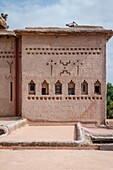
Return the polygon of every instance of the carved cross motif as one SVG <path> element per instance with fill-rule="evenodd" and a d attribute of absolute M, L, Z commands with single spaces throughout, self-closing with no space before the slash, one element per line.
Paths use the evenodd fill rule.
<path fill-rule="evenodd" d="M 57 63 L 52 60 L 46 64 L 49 65 L 50 65 L 51 72 L 51 76 L 52 76 L 53 70 L 53 66 L 57 64 Z"/>
<path fill-rule="evenodd" d="M 12 70 L 13 61 L 11 62 L 7 61 L 8 64 L 10 69 L 10 74 Z"/>
<path fill-rule="evenodd" d="M 11 75 L 8 76 L 5 76 L 5 77 L 7 80 L 11 78 L 11 79 L 16 78 Z"/>
<path fill-rule="evenodd" d="M 60 60 L 60 63 L 64 66 L 68 66 L 66 65 L 70 64 L 70 61 L 69 61 L 65 63 Z"/>
<path fill-rule="evenodd" d="M 61 63 L 64 67 L 63 71 L 59 73 L 61 74 L 60 75 L 64 74 L 65 73 L 69 75 L 70 75 L 72 74 L 68 71 L 67 67 L 71 62 L 70 61 L 64 62 L 63 63 L 60 59 L 60 65 Z"/>
<path fill-rule="evenodd" d="M 64 71 L 60 72 L 60 76 L 65 73 L 69 75 L 70 77 L 71 73 L 67 70 L 62 70 Z"/>
<path fill-rule="evenodd" d="M 9 67 L 9 76 L 5 76 L 6 79 L 10 79 L 11 77 L 11 79 L 16 78 L 11 75 L 12 71 L 12 66 L 14 61 L 11 62 L 7 61 L 6 62 L 8 63 Z"/>
<path fill-rule="evenodd" d="M 84 64 L 78 60 L 77 61 L 76 63 L 73 63 L 73 65 L 76 65 L 77 69 L 77 76 L 79 76 L 80 72 L 80 66 L 82 66 Z"/>

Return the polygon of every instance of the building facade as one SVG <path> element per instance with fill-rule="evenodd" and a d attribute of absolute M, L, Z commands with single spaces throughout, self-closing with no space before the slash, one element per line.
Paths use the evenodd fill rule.
<path fill-rule="evenodd" d="M 0 89 L 0 116 L 21 116 L 26 118 L 31 121 L 50 122 L 74 122 L 78 121 L 83 122 L 96 122 L 99 124 L 104 123 L 106 118 L 106 43 L 112 36 L 112 30 L 106 30 L 102 27 L 90 26 L 76 26 L 72 27 L 66 28 L 52 27 L 32 27 L 11 31 L 0 28 L 0 76 L 1 80 Z"/>

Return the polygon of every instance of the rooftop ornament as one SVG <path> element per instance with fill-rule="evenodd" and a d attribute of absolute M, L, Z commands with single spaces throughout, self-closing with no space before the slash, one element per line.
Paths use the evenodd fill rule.
<path fill-rule="evenodd" d="M 77 23 L 73 21 L 72 23 L 66 24 L 66 26 L 70 27 L 74 27 L 78 25 Z"/>
<path fill-rule="evenodd" d="M 7 29 L 8 27 L 7 23 L 6 22 L 8 15 L 8 14 L 1 13 L 0 18 L 0 29 Z"/>
<path fill-rule="evenodd" d="M 2 18 L 6 21 L 8 17 L 8 14 L 1 13 Z"/>

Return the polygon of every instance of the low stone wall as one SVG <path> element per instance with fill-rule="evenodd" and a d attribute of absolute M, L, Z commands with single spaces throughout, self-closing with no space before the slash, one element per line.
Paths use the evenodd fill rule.
<path fill-rule="evenodd" d="M 6 136 L 12 132 L 26 125 L 27 125 L 27 119 L 21 119 L 17 120 L 14 122 L 3 125 L 0 126 L 0 130 L 1 134 L 0 137 L 5 136 Z"/>
<path fill-rule="evenodd" d="M 23 141 L 25 140 L 21 141 L 16 141 L 10 140 L 12 141 L 6 141 L 4 140 L 0 141 L 0 146 L 23 146 L 27 147 L 29 146 L 33 147 L 37 146 L 42 147 L 74 147 L 81 146 L 85 145 L 83 146 L 88 146 L 92 144 L 90 140 L 89 139 L 85 134 L 82 126 L 81 123 L 77 123 L 75 127 L 74 136 L 76 136 L 75 140 L 68 140 L 64 141 L 60 140 L 43 140 Z M 24 120 L 19 123 L 15 122 L 15 124 L 12 124 L 8 126 L 5 126 L 4 129 L 5 134 L 6 136 L 9 132 L 10 133 L 15 130 L 21 126 L 22 126 L 26 125 L 26 121 Z M 5 128 L 6 128 L 6 132 L 5 133 Z"/>

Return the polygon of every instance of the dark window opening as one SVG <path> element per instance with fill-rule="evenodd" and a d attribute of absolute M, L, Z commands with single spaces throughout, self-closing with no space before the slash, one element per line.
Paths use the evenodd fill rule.
<path fill-rule="evenodd" d="M 57 81 L 55 85 L 55 94 L 62 94 L 62 83 L 61 85 L 60 81 Z"/>
<path fill-rule="evenodd" d="M 68 91 L 69 96 L 70 95 L 74 95 L 75 94 L 74 89 L 75 88 L 69 88 Z"/>
<path fill-rule="evenodd" d="M 35 84 L 30 84 L 30 91 L 35 91 Z"/>
<path fill-rule="evenodd" d="M 99 86 L 95 86 L 95 93 L 99 93 L 100 91 L 100 87 Z"/>
<path fill-rule="evenodd" d="M 42 88 L 42 95 L 46 95 L 47 94 L 46 89 L 47 88 Z"/>
<path fill-rule="evenodd" d="M 75 83 L 71 80 L 68 84 L 68 95 L 74 95 L 75 93 Z"/>
<path fill-rule="evenodd" d="M 29 84 L 29 94 L 35 94 L 35 84 L 31 79 L 31 82 Z"/>
<path fill-rule="evenodd" d="M 45 79 L 44 82 L 42 84 L 42 95 L 48 95 L 49 93 L 49 85 L 46 81 Z"/>
<path fill-rule="evenodd" d="M 84 79 L 84 81 L 81 85 L 81 94 L 85 95 L 88 94 L 88 84 Z"/>
<path fill-rule="evenodd" d="M 101 94 L 101 83 L 97 80 L 94 85 L 94 93 L 97 94 Z"/>
<path fill-rule="evenodd" d="M 84 83 L 83 86 L 83 92 L 86 92 L 86 87 Z"/>
<path fill-rule="evenodd" d="M 61 86 L 58 86 L 56 85 L 55 93 L 58 94 L 62 94 L 62 90 Z"/>

